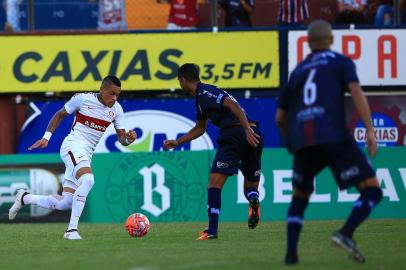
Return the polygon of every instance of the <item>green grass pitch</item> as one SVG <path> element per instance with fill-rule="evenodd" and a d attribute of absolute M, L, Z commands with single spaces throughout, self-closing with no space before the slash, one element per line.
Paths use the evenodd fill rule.
<path fill-rule="evenodd" d="M 220 224 L 219 239 L 206 241 L 195 241 L 198 231 L 204 227 L 204 223 L 153 223 L 149 234 L 143 238 L 130 238 L 121 224 L 82 224 L 80 228 L 83 241 L 68 241 L 61 239 L 67 224 L 0 224 L 0 269 L 12 270 L 17 269 L 64 269 L 77 270 L 81 269 L 136 270 L 177 269 L 205 269 L 232 270 L 247 269 L 251 270 L 270 269 L 292 269 L 292 267 L 285 267 L 282 263 L 285 247 L 285 224 L 281 222 L 262 222 L 256 230 L 249 230 L 245 223 L 228 223 L 224 222 Z M 321 222 L 307 221 L 302 234 L 300 246 L 300 265 L 293 269 L 325 270 L 330 269 L 374 269 L 379 270 L 406 269 L 406 220 L 369 220 L 360 228 L 355 237 L 367 260 L 365 264 L 359 265 L 349 260 L 343 251 L 330 246 L 330 235 L 343 223 L 339 221 L 325 221 Z"/>

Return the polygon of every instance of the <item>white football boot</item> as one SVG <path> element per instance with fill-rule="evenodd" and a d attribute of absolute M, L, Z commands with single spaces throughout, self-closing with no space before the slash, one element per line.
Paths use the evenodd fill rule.
<path fill-rule="evenodd" d="M 22 198 L 24 194 L 25 193 L 29 193 L 25 191 L 27 190 L 21 189 L 20 188 L 17 192 L 15 201 L 14 203 L 9 210 L 9 215 L 8 213 L 9 219 L 10 220 L 16 219 L 15 218 L 18 212 L 22 207 L 23 206 L 22 202 Z"/>
<path fill-rule="evenodd" d="M 81 240 L 82 238 L 79 234 L 77 230 L 70 230 L 65 232 L 63 238 L 66 240 Z"/>

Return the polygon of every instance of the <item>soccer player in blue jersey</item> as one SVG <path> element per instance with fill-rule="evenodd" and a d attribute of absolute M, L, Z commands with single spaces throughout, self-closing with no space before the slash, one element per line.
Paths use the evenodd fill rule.
<path fill-rule="evenodd" d="M 367 101 L 360 86 L 353 61 L 346 57 L 329 49 L 333 41 L 331 26 L 326 21 L 318 20 L 311 23 L 308 28 L 309 45 L 312 53 L 294 69 L 289 79 L 287 87 L 281 92 L 276 117 L 276 122 L 285 138 L 288 149 L 293 155 L 293 196 L 287 215 L 287 251 L 284 264 L 298 264 L 297 246 L 303 222 L 304 213 L 314 188 L 314 178 L 325 166 L 330 168 L 340 189 L 344 189 L 354 186 L 358 189 L 360 195 L 343 227 L 332 235 L 332 243 L 342 248 L 357 262 L 365 262 L 365 258 L 356 246 L 352 238 L 355 230 L 369 215 L 371 211 L 382 199 L 383 195 L 374 171 L 364 154 L 358 147 L 346 126 L 344 107 L 344 93 L 348 90 L 352 97 L 354 104 L 366 127 L 366 139 L 369 155 L 373 157 L 377 151 L 374 129 L 371 123 L 370 109 Z"/>
<path fill-rule="evenodd" d="M 209 227 L 200 233 L 198 240 L 216 239 L 218 235 L 218 224 L 221 205 L 221 191 L 227 179 L 227 177 L 237 173 L 239 168 L 244 176 L 244 194 L 249 202 L 250 210 L 248 221 L 248 227 L 253 229 L 257 226 L 260 217 L 259 208 L 259 195 L 258 188 L 261 172 L 261 158 L 263 146 L 263 141 L 260 134 L 258 123 L 249 119 L 244 111 L 233 97 L 223 90 L 213 85 L 205 84 L 200 81 L 198 67 L 194 64 L 188 63 L 181 66 L 178 70 L 178 79 L 181 87 L 185 93 L 195 97 L 197 118 L 195 126 L 188 133 L 176 140 L 168 140 L 164 141 L 164 149 L 171 149 L 197 138 L 204 134 L 209 120 L 216 126 L 220 128 L 220 132 L 218 140 L 217 140 L 219 147 L 212 165 L 208 187 L 208 211 Z"/>

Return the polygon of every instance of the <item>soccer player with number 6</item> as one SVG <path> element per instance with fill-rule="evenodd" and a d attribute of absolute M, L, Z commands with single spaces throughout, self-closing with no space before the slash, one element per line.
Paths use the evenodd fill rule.
<path fill-rule="evenodd" d="M 372 210 L 382 199 L 383 195 L 374 171 L 363 152 L 358 147 L 346 126 L 344 104 L 344 92 L 348 90 L 366 128 L 366 140 L 369 154 L 373 157 L 377 151 L 377 146 L 368 103 L 360 86 L 353 61 L 345 56 L 330 50 L 333 39 L 331 26 L 326 22 L 318 19 L 310 24 L 308 29 L 309 43 L 312 53 L 294 69 L 289 78 L 288 86 L 281 92 L 276 117 L 276 121 L 282 133 L 285 137 L 288 149 L 294 155 L 293 164 L 293 195 L 287 217 L 287 251 L 285 259 L 286 264 L 298 264 L 297 247 L 306 209 L 311 195 L 314 190 L 314 178 L 325 166 L 330 168 L 340 189 L 346 189 L 354 185 L 361 194 L 355 203 L 352 211 L 343 227 L 332 235 L 331 242 L 344 249 L 353 260 L 362 263 L 366 261 L 353 240 L 353 233 L 358 227 L 369 215 Z"/>
<path fill-rule="evenodd" d="M 126 131 L 124 127 L 124 114 L 121 106 L 117 101 L 121 91 L 121 81 L 116 77 L 111 75 L 104 78 L 101 85 L 99 93 L 82 93 L 76 94 L 57 112 L 53 116 L 42 139 L 36 141 L 28 150 L 47 147 L 52 134 L 56 129 L 64 118 L 69 114 L 75 113 L 75 119 L 71 131 L 61 145 L 60 154 L 63 161 L 66 167 L 64 178 L 62 195 L 34 195 L 23 189 L 18 190 L 15 202 L 9 210 L 9 219 L 14 220 L 18 212 L 24 205 L 33 204 L 47 209 L 66 210 L 72 209 L 70 221 L 68 228 L 64 235 L 64 239 L 71 240 L 79 240 L 81 237 L 78 232 L 78 222 L 84 208 L 87 197 L 94 183 L 94 177 L 91 167 L 91 159 L 97 144 L 109 125 L 113 122 L 119 141 L 122 145 L 130 145 L 135 139 L 137 134 L 132 130 Z"/>

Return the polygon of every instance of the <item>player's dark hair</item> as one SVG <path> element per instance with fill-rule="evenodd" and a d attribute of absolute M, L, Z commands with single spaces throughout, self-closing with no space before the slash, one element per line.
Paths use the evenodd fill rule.
<path fill-rule="evenodd" d="M 199 74 L 199 68 L 196 64 L 190 63 L 184 63 L 178 70 L 178 78 L 184 78 L 189 81 L 200 81 Z"/>
<path fill-rule="evenodd" d="M 120 78 L 119 80 L 116 76 L 112 75 L 109 75 L 105 77 L 102 82 L 102 85 L 106 83 L 110 85 L 114 85 L 120 87 L 121 87 L 121 83 Z"/>

